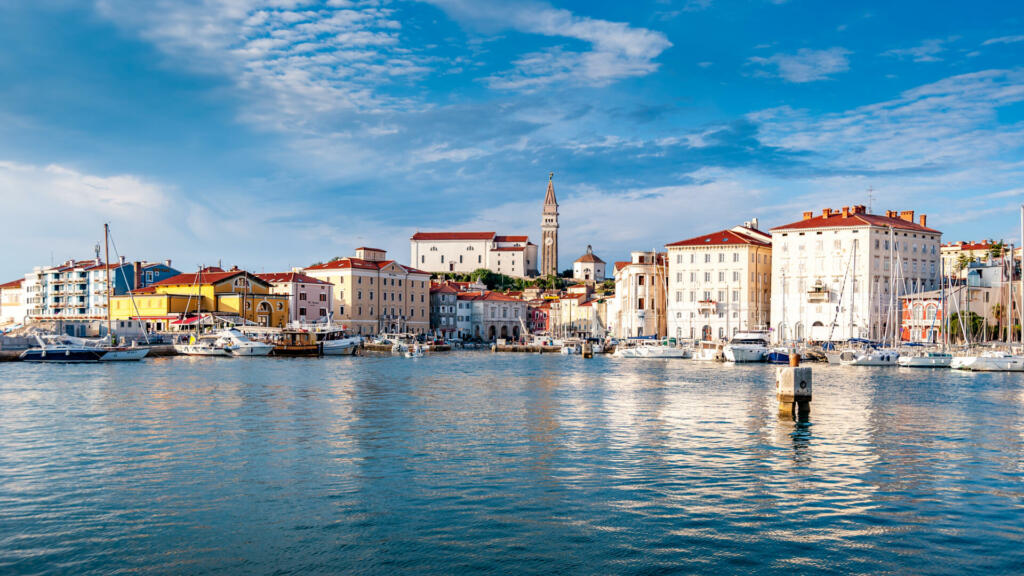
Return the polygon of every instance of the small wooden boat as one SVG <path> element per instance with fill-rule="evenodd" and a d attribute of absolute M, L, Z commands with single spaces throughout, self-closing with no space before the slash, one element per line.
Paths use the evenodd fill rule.
<path fill-rule="evenodd" d="M 321 345 L 317 342 L 316 333 L 300 330 L 295 330 L 285 329 L 275 338 L 273 356 L 319 356 L 321 353 Z"/>

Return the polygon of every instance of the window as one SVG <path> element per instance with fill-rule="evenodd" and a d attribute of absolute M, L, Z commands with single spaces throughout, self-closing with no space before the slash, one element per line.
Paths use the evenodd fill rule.
<path fill-rule="evenodd" d="M 704 255 L 705 257 L 704 259 L 705 263 L 710 263 L 711 261 L 711 255 L 708 253 Z"/>
<path fill-rule="evenodd" d="M 327 300 L 327 294 L 325 293 L 320 293 L 319 296 L 319 301 L 324 302 L 328 301 Z"/>
<path fill-rule="evenodd" d="M 721 263 L 725 262 L 725 254 L 723 253 L 719 253 L 718 256 L 718 262 Z"/>
<path fill-rule="evenodd" d="M 733 271 L 732 279 L 735 283 L 740 281 L 740 272 L 736 271 Z"/>
<path fill-rule="evenodd" d="M 421 255 L 421 264 L 424 264 L 425 262 L 425 255 Z"/>
<path fill-rule="evenodd" d="M 645 277 L 644 275 L 638 275 L 637 279 L 637 283 L 639 286 L 643 286 Z"/>
<path fill-rule="evenodd" d="M 445 258 L 444 255 L 441 255 L 440 260 L 441 263 L 443 263 L 445 262 Z"/>
<path fill-rule="evenodd" d="M 695 254 L 691 254 L 690 257 L 690 262 L 691 264 L 695 262 Z"/>
<path fill-rule="evenodd" d="M 683 292 L 681 291 L 676 291 L 676 302 L 682 302 L 683 300 Z"/>
<path fill-rule="evenodd" d="M 300 307 L 299 310 L 299 315 L 301 316 L 305 316 L 306 314 L 306 308 L 304 307 Z"/>
<path fill-rule="evenodd" d="M 361 300 L 363 298 L 362 291 L 357 291 L 357 299 Z"/>
<path fill-rule="evenodd" d="M 307 300 L 307 295 L 305 292 L 301 292 L 299 295 L 299 299 L 300 301 L 304 301 Z"/>
<path fill-rule="evenodd" d="M 683 280 L 683 273 L 681 272 L 677 272 L 676 277 L 676 282 L 682 282 Z"/>
<path fill-rule="evenodd" d="M 644 309 L 644 298 L 640 297 L 642 298 L 638 298 L 637 310 L 638 309 Z"/>
<path fill-rule="evenodd" d="M 725 272 L 723 271 L 719 271 L 718 276 L 718 281 L 720 282 L 724 282 L 725 280 Z"/>
<path fill-rule="evenodd" d="M 677 254 L 676 263 L 678 264 L 682 264 L 682 254 Z"/>
<path fill-rule="evenodd" d="M 478 264 L 481 263 L 482 263 L 482 255 L 478 255 Z"/>
<path fill-rule="evenodd" d="M 709 272 L 705 272 L 704 275 L 704 281 L 706 282 L 710 282 L 711 280 L 711 273 Z"/>
<path fill-rule="evenodd" d="M 740 298 L 740 292 L 737 290 L 733 290 L 732 295 L 732 299 L 734 302 L 738 302 Z"/>

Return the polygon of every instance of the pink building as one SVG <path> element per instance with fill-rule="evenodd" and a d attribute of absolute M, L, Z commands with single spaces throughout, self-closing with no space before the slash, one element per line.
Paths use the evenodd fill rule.
<path fill-rule="evenodd" d="M 271 284 L 270 292 L 274 294 L 287 294 L 289 298 L 290 315 L 289 322 L 315 322 L 329 316 L 333 294 L 333 285 L 327 282 L 316 279 L 301 273 L 293 272 L 282 273 L 266 273 L 256 275 L 261 279 Z"/>

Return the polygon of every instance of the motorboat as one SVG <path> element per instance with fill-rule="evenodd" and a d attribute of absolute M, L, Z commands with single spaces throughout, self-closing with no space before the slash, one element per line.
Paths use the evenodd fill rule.
<path fill-rule="evenodd" d="M 197 356 L 230 357 L 231 353 L 225 345 L 218 342 L 218 336 L 204 336 L 198 337 L 191 335 L 186 343 L 176 344 L 174 346 L 175 351 L 180 355 Z"/>
<path fill-rule="evenodd" d="M 323 355 L 354 355 L 362 343 L 362 338 L 357 336 L 334 339 L 321 340 L 320 343 Z"/>
<path fill-rule="evenodd" d="M 106 350 L 101 358 L 102 362 L 117 361 L 140 361 L 149 354 L 150 350 L 149 346 L 113 346 L 104 348 Z"/>
<path fill-rule="evenodd" d="M 424 356 L 424 347 L 418 344 L 415 344 L 407 349 L 404 353 L 405 358 L 419 358 Z"/>
<path fill-rule="evenodd" d="M 714 361 L 722 359 L 722 349 L 723 345 L 719 342 L 709 341 L 700 341 L 692 355 L 695 360 L 704 361 Z"/>
<path fill-rule="evenodd" d="M 36 339 L 39 347 L 30 348 L 21 353 L 19 357 L 22 361 L 35 362 L 78 363 L 85 363 L 100 362 L 107 350 L 97 347 L 71 343 L 58 339 L 48 341 L 37 335 Z"/>
<path fill-rule="evenodd" d="M 922 352 L 907 354 L 901 353 L 897 361 L 899 366 L 904 367 L 933 367 L 946 368 L 950 367 L 953 357 L 951 354 L 939 351 L 920 351 Z"/>
<path fill-rule="evenodd" d="M 563 355 L 567 355 L 580 354 L 581 352 L 579 345 L 575 344 L 571 344 L 567 343 L 561 347 L 560 352 Z"/>
<path fill-rule="evenodd" d="M 671 346 L 666 342 L 657 342 L 648 341 L 632 346 L 618 346 L 613 357 L 622 358 L 691 358 L 693 354 L 692 350 L 685 347 Z"/>
<path fill-rule="evenodd" d="M 314 332 L 298 329 L 285 329 L 275 336 L 272 343 L 274 348 L 273 355 L 278 356 L 319 356 L 321 352 L 320 344 L 318 343 Z"/>
<path fill-rule="evenodd" d="M 1016 356 L 1004 351 L 994 350 L 974 355 L 956 356 L 951 358 L 950 367 L 954 369 L 972 371 L 1024 372 L 1024 357 Z"/>
<path fill-rule="evenodd" d="M 735 334 L 723 350 L 726 360 L 737 363 L 748 362 L 763 362 L 769 353 L 768 344 L 768 337 L 766 333 L 760 332 L 742 332 Z"/>
<path fill-rule="evenodd" d="M 233 356 L 268 356 L 274 349 L 273 345 L 262 342 L 251 340 L 240 331 L 232 328 L 219 332 L 216 344 L 222 346 Z"/>
<path fill-rule="evenodd" d="M 789 364 L 791 355 L 797 353 L 796 348 L 791 346 L 781 346 L 770 349 L 765 359 L 770 363 L 777 364 Z"/>
<path fill-rule="evenodd" d="M 901 353 L 896 350 L 885 348 L 865 348 L 860 350 L 852 349 L 843 351 L 840 355 L 840 364 L 846 366 L 896 366 Z"/>

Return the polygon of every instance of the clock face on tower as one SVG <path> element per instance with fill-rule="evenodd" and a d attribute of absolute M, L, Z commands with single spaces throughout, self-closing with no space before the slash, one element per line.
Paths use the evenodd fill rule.
<path fill-rule="evenodd" d="M 553 243 L 553 239 L 549 236 L 550 237 L 545 238 L 544 243 L 549 246 Z"/>

